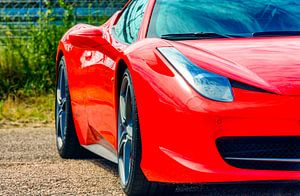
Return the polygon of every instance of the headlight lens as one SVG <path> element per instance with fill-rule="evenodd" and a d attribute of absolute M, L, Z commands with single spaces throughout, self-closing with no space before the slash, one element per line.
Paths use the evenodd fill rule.
<path fill-rule="evenodd" d="M 199 67 L 193 63 L 188 59 L 180 52 L 176 49 L 172 47 L 163 47 L 158 49 L 159 51 L 169 62 L 183 77 L 189 84 L 203 96 L 210 99 L 217 101 L 226 102 L 232 102 L 234 98 L 233 99 L 233 95 L 232 88 L 230 82 L 227 78 L 205 70 Z"/>

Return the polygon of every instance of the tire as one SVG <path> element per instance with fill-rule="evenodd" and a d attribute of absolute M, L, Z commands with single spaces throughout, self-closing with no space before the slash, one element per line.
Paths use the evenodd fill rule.
<path fill-rule="evenodd" d="M 59 63 L 58 76 L 56 88 L 55 112 L 55 117 L 56 139 L 56 144 L 59 155 L 63 158 L 67 159 L 71 159 L 90 158 L 91 153 L 86 150 L 80 146 L 76 133 L 72 114 L 71 101 L 68 84 L 68 81 L 65 60 L 63 56 Z"/>
<path fill-rule="evenodd" d="M 131 76 L 127 68 L 124 73 L 122 78 L 122 82 L 119 91 L 119 99 L 118 122 L 118 169 L 122 187 L 124 192 L 128 195 L 168 195 L 172 194 L 175 190 L 176 186 L 171 184 L 164 184 L 149 182 L 144 175 L 140 167 L 141 159 L 141 154 L 142 144 L 141 140 L 139 127 L 138 114 L 132 81 Z"/>

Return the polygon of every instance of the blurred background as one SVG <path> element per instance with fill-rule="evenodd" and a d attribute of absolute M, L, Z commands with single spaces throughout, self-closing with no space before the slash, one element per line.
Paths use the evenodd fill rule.
<path fill-rule="evenodd" d="M 11 125 L 18 126 L 28 123 L 52 123 L 54 116 L 53 112 L 54 108 L 55 68 L 55 61 L 56 49 L 59 41 L 63 34 L 72 26 L 78 23 L 86 23 L 96 25 L 100 25 L 104 22 L 117 10 L 123 7 L 127 0 L 31 0 L 0 0 L 0 128 Z"/>

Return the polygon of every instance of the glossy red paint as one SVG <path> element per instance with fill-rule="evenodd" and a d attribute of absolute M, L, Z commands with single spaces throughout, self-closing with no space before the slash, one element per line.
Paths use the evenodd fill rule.
<path fill-rule="evenodd" d="M 217 39 L 175 42 L 157 39 L 146 39 L 146 34 L 150 17 L 155 1 L 150 0 L 137 42 L 131 45 L 119 42 L 112 34 L 112 28 L 122 12 L 118 12 L 106 23 L 100 27 L 105 45 L 95 46 L 93 50 L 76 47 L 71 43 L 72 33 L 85 32 L 92 26 L 80 24 L 74 27 L 63 37 L 59 45 L 57 61 L 62 53 L 66 60 L 73 113 L 77 134 L 81 144 L 86 145 L 101 143 L 106 140 L 115 152 L 117 148 L 117 115 L 118 83 L 120 79 L 118 72 L 120 65 L 126 64 L 132 75 L 137 102 L 142 142 L 142 160 L 141 167 L 149 181 L 184 183 L 221 182 L 273 180 L 300 180 L 300 172 L 290 171 L 271 171 L 240 169 L 228 165 L 221 157 L 216 147 L 216 139 L 225 136 L 300 136 L 300 37 L 284 37 L 237 39 Z M 208 100 L 194 91 L 157 50 L 158 47 L 175 47 L 193 62 L 203 68 L 235 80 L 270 92 L 259 92 L 233 88 L 234 98 L 233 103 L 224 103 Z M 115 54 L 111 54 L 107 47 L 113 47 Z"/>

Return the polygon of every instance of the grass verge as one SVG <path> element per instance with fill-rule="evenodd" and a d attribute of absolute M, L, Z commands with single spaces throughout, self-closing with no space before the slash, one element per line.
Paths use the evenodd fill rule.
<path fill-rule="evenodd" d="M 20 98 L 13 96 L 8 96 L 8 98 L 4 100 L 0 100 L 0 128 L 27 126 L 32 126 L 36 127 L 45 126 L 54 126 L 54 103 L 55 99 L 53 94 L 49 94 L 47 95 L 43 95 L 36 97 L 32 97 Z"/>

